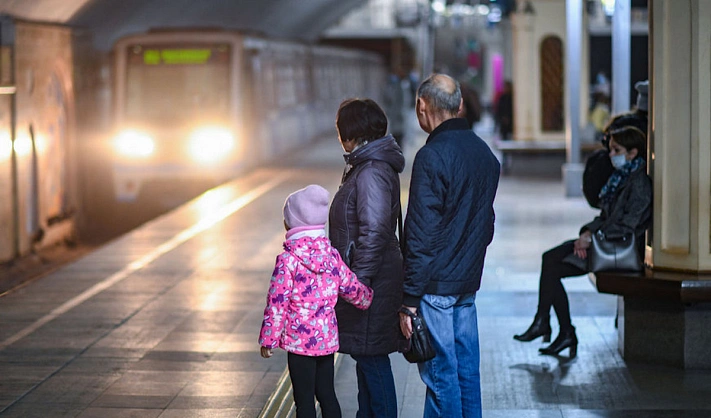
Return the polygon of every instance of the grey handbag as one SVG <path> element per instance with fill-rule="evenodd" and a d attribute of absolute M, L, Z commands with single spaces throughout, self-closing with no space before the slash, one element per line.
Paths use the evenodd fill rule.
<path fill-rule="evenodd" d="M 592 235 L 592 240 L 591 245 L 588 250 L 588 265 L 589 271 L 596 272 L 613 270 L 618 271 L 638 271 L 642 270 L 642 261 L 637 250 L 636 240 L 634 234 L 627 234 L 621 237 L 611 238 L 607 238 L 602 231 L 598 231 Z"/>

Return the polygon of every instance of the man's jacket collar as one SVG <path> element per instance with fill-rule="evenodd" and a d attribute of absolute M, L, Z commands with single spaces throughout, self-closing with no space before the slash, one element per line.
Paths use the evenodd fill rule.
<path fill-rule="evenodd" d="M 437 135 L 446 131 L 455 130 L 471 130 L 471 127 L 468 126 L 468 122 L 463 118 L 453 118 L 444 121 L 432 131 L 428 137 L 427 142 L 428 142 Z"/>

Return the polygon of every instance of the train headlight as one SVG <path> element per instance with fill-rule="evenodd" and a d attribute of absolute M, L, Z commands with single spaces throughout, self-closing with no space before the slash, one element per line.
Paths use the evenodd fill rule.
<path fill-rule="evenodd" d="M 150 136 L 144 133 L 136 131 L 123 131 L 114 139 L 114 144 L 116 151 L 122 155 L 130 157 L 149 157 L 154 151 L 155 146 L 154 141 Z"/>
<path fill-rule="evenodd" d="M 228 129 L 216 127 L 204 127 L 196 130 L 191 134 L 189 148 L 190 155 L 197 161 L 204 163 L 213 163 L 225 157 L 235 147 L 235 140 L 232 132 Z"/>

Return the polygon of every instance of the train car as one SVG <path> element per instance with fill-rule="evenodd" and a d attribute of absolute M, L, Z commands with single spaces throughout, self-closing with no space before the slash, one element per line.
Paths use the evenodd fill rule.
<path fill-rule="evenodd" d="M 351 95 L 378 98 L 385 79 L 385 68 L 381 58 L 371 53 L 272 40 L 231 31 L 170 30 L 131 35 L 116 42 L 114 49 L 114 106 L 115 134 L 112 140 L 115 152 L 113 174 L 116 199 L 124 201 L 134 200 L 146 184 L 154 181 L 204 179 L 222 181 L 286 153 L 328 132 L 335 134 L 334 123 L 338 103 Z"/>

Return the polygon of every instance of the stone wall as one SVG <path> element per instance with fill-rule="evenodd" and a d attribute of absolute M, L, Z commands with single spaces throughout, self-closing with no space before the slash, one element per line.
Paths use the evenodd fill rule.
<path fill-rule="evenodd" d="M 17 119 L 15 148 L 17 159 L 17 172 L 19 220 L 19 245 L 20 255 L 29 252 L 32 247 L 50 245 L 62 240 L 72 233 L 72 214 L 76 209 L 75 184 L 75 119 L 74 110 L 72 41 L 71 30 L 63 26 L 16 21 L 14 27 L 14 61 Z"/>

